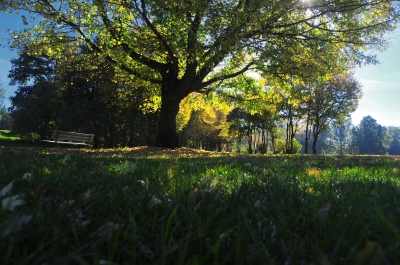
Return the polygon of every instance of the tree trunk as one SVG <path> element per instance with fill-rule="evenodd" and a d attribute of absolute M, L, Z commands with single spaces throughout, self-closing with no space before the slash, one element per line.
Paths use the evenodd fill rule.
<path fill-rule="evenodd" d="M 314 156 L 315 155 L 317 154 L 317 142 L 319 135 L 317 134 L 314 135 L 313 143 L 312 148 Z"/>
<path fill-rule="evenodd" d="M 321 132 L 319 128 L 319 119 L 317 118 L 314 125 L 313 126 L 313 143 L 312 148 L 314 156 L 316 153 L 317 155 L 317 143 L 319 136 L 319 135 Z"/>
<path fill-rule="evenodd" d="M 169 148 L 173 149 L 179 147 L 178 135 L 176 129 L 177 128 L 176 123 L 176 117 L 179 111 L 179 104 L 181 99 L 173 95 L 169 95 L 163 90 L 161 97 L 162 103 L 161 102 L 160 114 L 158 124 L 158 128 L 156 137 L 155 146 Z"/>
<path fill-rule="evenodd" d="M 305 147 L 304 154 L 308 154 L 308 149 L 310 137 L 309 134 L 310 134 L 309 127 L 309 122 L 310 120 L 308 116 L 307 118 L 306 128 L 305 135 Z"/>

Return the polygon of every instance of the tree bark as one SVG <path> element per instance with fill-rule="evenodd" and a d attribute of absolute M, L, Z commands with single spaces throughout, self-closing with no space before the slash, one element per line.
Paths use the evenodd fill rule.
<path fill-rule="evenodd" d="M 317 142 L 320 134 L 319 127 L 319 121 L 320 120 L 316 119 L 316 124 L 313 125 L 313 142 L 312 146 L 313 154 L 316 155 L 317 153 Z"/>
<path fill-rule="evenodd" d="M 179 104 L 182 99 L 177 97 L 171 93 L 167 93 L 166 89 L 162 89 L 160 115 L 159 117 L 157 133 L 155 142 L 155 146 L 169 148 L 174 149 L 179 147 L 179 142 L 178 135 L 176 129 L 177 129 L 176 122 L 176 117 L 179 111 Z"/>
<path fill-rule="evenodd" d="M 320 134 L 317 134 L 315 135 L 314 136 L 312 148 L 314 156 L 315 155 L 317 154 L 317 142 L 319 135 Z"/>
<path fill-rule="evenodd" d="M 308 154 L 308 149 L 310 137 L 310 132 L 309 127 L 310 119 L 308 115 L 307 117 L 306 127 L 305 134 L 305 147 L 304 154 Z"/>

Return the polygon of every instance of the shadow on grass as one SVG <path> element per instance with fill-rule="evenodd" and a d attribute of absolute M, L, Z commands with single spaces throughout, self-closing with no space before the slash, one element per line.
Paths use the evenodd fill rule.
<path fill-rule="evenodd" d="M 294 264 L 398 264 L 400 260 L 400 206 L 399 175 L 400 163 L 398 157 L 362 156 L 249 156 L 198 152 L 194 150 L 163 150 L 144 147 L 133 149 L 118 150 L 11 148 L 0 149 L 0 173 L 5 177 L 0 180 L 0 188 L 16 178 L 13 195 L 23 192 L 26 203 L 13 212 L 1 210 L 0 232 L 18 222 L 18 216 L 33 215 L 32 220 L 8 236 L 1 238 L 0 249 L 4 249 L 3 264 L 35 263 L 40 264 Z M 31 175 L 31 181 L 21 179 L 28 171 Z M 108 231 L 98 232 L 107 223 Z"/>

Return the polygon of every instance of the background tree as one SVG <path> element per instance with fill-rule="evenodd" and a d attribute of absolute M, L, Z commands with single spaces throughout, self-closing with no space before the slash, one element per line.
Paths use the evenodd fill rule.
<path fill-rule="evenodd" d="M 263 154 L 269 153 L 270 152 L 274 153 L 275 151 L 274 144 L 275 146 L 275 140 L 277 136 L 277 125 L 279 117 L 278 113 L 268 109 L 264 109 L 261 114 L 257 113 L 255 114 L 256 128 L 259 136 L 261 136 L 261 142 L 259 147 L 259 151 Z"/>
<path fill-rule="evenodd" d="M 281 96 L 280 100 L 277 104 L 277 110 L 279 113 L 281 120 L 283 120 L 285 125 L 285 136 L 286 136 L 284 152 L 286 154 L 295 154 L 295 137 L 299 130 L 299 124 L 303 116 L 303 110 L 301 106 L 301 96 L 302 98 L 300 87 L 292 82 L 291 83 L 292 80 L 286 85 L 290 87 L 290 89 L 286 89 L 287 92 L 285 93 L 279 89 L 273 89 L 273 91 Z"/>
<path fill-rule="evenodd" d="M 397 127 L 389 126 L 387 129 L 389 135 L 391 139 L 390 148 L 389 146 L 388 153 L 391 155 L 400 155 L 400 127 Z"/>
<path fill-rule="evenodd" d="M 398 10 L 393 2 L 384 0 L 362 1 L 281 1 L 263 0 L 235 1 L 205 0 L 181 1 L 148 0 L 116 1 L 95 0 L 93 3 L 81 0 L 57 1 L 35 0 L 16 0 L 9 3 L 9 8 L 25 10 L 43 18 L 35 28 L 18 33 L 13 39 L 13 46 L 23 46 L 27 44 L 34 50 L 45 50 L 50 56 L 60 56 L 66 44 L 73 42 L 79 48 L 83 43 L 113 64 L 136 78 L 159 86 L 161 101 L 156 145 L 173 148 L 178 145 L 176 121 L 180 102 L 192 92 L 205 92 L 214 84 L 220 84 L 249 70 L 255 69 L 266 72 L 290 72 L 294 74 L 297 70 L 296 51 L 306 52 L 312 58 L 330 55 L 345 61 L 359 61 L 370 62 L 372 58 L 362 54 L 366 49 L 381 47 L 384 43 L 381 36 L 386 32 L 393 30 L 398 19 Z M 3 2 L 2 9 L 7 7 Z"/>
<path fill-rule="evenodd" d="M 334 121 L 331 127 L 333 134 L 337 144 L 335 145 L 339 148 L 338 149 L 337 153 L 341 155 L 345 154 L 346 153 L 350 153 L 351 137 L 351 131 L 353 126 L 349 119 L 346 120 L 341 122 Z"/>
<path fill-rule="evenodd" d="M 388 136 L 386 128 L 377 123 L 377 121 L 370 116 L 365 116 L 361 121 L 359 126 L 354 127 L 352 131 L 352 135 L 353 147 L 355 152 L 361 154 L 385 154 L 388 148 L 387 144 Z"/>
<path fill-rule="evenodd" d="M 11 98 L 12 103 L 11 112 L 13 119 L 13 131 L 22 135 L 27 139 L 36 134 L 41 140 L 50 136 L 53 129 L 79 131 L 95 134 L 94 147 L 109 147 L 143 145 L 153 142 L 155 135 L 151 126 L 154 122 L 155 111 L 154 106 L 149 88 L 134 86 L 129 78 L 118 73 L 107 61 L 101 60 L 101 57 L 93 55 L 91 51 L 83 47 L 78 51 L 65 49 L 63 57 L 56 60 L 44 55 L 29 55 L 22 50 L 19 58 L 12 60 L 12 68 L 9 75 L 11 79 L 11 85 L 20 84 L 15 96 Z"/>
<path fill-rule="evenodd" d="M 222 135 L 222 131 L 221 126 L 225 121 L 226 115 L 222 111 L 212 107 L 207 108 L 203 108 L 192 111 L 190 119 L 188 123 L 185 127 L 180 134 L 181 136 L 181 142 L 182 146 L 213 151 L 222 151 L 223 145 L 227 143 L 228 139 Z"/>
<path fill-rule="evenodd" d="M 251 154 L 253 153 L 252 143 L 253 145 L 253 137 L 257 124 L 256 117 L 246 112 L 246 110 L 242 108 L 234 108 L 227 116 L 227 121 L 230 122 L 229 132 L 236 138 L 240 141 L 245 138 L 248 146 L 248 153 Z"/>
<path fill-rule="evenodd" d="M 45 55 L 33 56 L 27 54 L 23 50 L 19 58 L 11 60 L 12 68 L 9 73 L 10 85 L 14 85 L 18 84 L 19 86 L 14 96 L 10 97 L 11 102 L 10 113 L 12 120 L 12 131 L 21 135 L 27 140 L 35 140 L 35 134 L 42 139 L 46 138 L 54 128 L 54 123 L 57 117 L 59 107 L 60 93 L 60 89 L 56 84 L 54 78 L 55 68 L 56 70 L 55 60 Z"/>
<path fill-rule="evenodd" d="M 5 91 L 4 89 L 0 87 L 0 129 L 4 130 L 9 128 L 9 120 L 8 116 L 9 116 L 6 110 L 4 103 L 5 95 Z M 0 86 L 3 84 L 1 78 L 0 79 Z"/>
<path fill-rule="evenodd" d="M 332 78 L 326 83 L 316 85 L 311 94 L 311 98 L 308 102 L 309 115 L 312 123 L 313 143 L 312 148 L 313 154 L 317 154 L 317 142 L 320 134 L 328 129 L 331 122 L 335 121 L 339 122 L 343 121 L 350 116 L 351 113 L 354 112 L 358 104 L 358 101 L 361 97 L 361 85 L 355 78 L 353 73 L 349 72 L 342 75 L 338 75 Z"/>

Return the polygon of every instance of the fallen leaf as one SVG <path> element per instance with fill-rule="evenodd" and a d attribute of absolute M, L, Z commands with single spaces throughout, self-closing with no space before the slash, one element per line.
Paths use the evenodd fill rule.
<path fill-rule="evenodd" d="M 76 210 L 75 212 L 68 214 L 67 213 L 67 217 L 74 221 L 74 223 L 77 227 L 78 228 L 82 228 L 86 226 L 90 223 L 90 221 L 87 215 L 83 214 L 81 210 Z"/>
<path fill-rule="evenodd" d="M 21 197 L 21 195 L 15 195 L 9 197 L 3 198 L 2 203 L 2 209 L 4 210 L 8 210 L 13 211 L 15 208 L 16 207 L 25 203 L 25 202 Z"/>
<path fill-rule="evenodd" d="M 32 174 L 30 173 L 25 173 L 22 178 L 22 179 L 26 179 L 26 180 L 30 181 L 32 177 Z"/>
<path fill-rule="evenodd" d="M 276 238 L 278 234 L 278 230 L 276 226 L 271 222 L 272 228 L 272 232 L 270 237 L 272 242 L 275 242 L 276 240 Z"/>
<path fill-rule="evenodd" d="M 153 195 L 150 200 L 148 204 L 149 211 L 150 210 L 154 209 L 158 207 L 162 204 L 162 201 L 157 198 Z"/>
<path fill-rule="evenodd" d="M 63 209 L 68 206 L 73 206 L 71 205 L 75 204 L 76 201 L 74 200 L 66 200 L 60 204 L 59 207 L 61 209 Z"/>
<path fill-rule="evenodd" d="M 329 261 L 328 257 L 325 252 L 320 249 L 321 248 L 316 247 L 314 251 L 315 251 L 315 255 L 318 262 L 318 264 L 325 265 L 331 265 L 330 261 Z"/>
<path fill-rule="evenodd" d="M 17 216 L 10 220 L 10 221 L 3 230 L 1 236 L 3 238 L 7 237 L 9 235 L 14 232 L 17 232 L 21 230 L 23 225 L 27 224 L 32 220 L 33 216 L 34 215 L 23 215 L 21 216 Z"/>
<path fill-rule="evenodd" d="M 112 235 L 114 231 L 115 231 L 121 227 L 123 227 L 119 224 L 110 222 L 107 222 L 90 235 L 90 237 L 105 238 L 111 238 Z"/>
<path fill-rule="evenodd" d="M 99 263 L 97 264 L 102 265 L 117 265 L 119 264 L 108 260 L 99 260 Z"/>
<path fill-rule="evenodd" d="M 154 252 L 148 247 L 144 244 L 141 242 L 139 241 L 137 242 L 138 246 L 138 250 L 139 254 L 143 257 L 146 262 L 152 262 L 152 261 L 154 257 Z"/>
<path fill-rule="evenodd" d="M 11 182 L 3 188 L 0 192 L 0 197 L 6 196 L 11 190 L 13 185 L 13 182 L 15 181 L 13 181 Z"/>
<path fill-rule="evenodd" d="M 169 178 L 173 178 L 174 174 L 173 173 L 173 166 L 170 166 L 167 172 L 167 174 Z"/>
<path fill-rule="evenodd" d="M 45 174 L 49 174 L 50 172 L 50 170 L 45 166 L 43 167 L 43 171 Z"/>
<path fill-rule="evenodd" d="M 374 241 L 367 241 L 364 247 L 358 254 L 355 263 L 356 264 L 362 265 L 367 264 L 381 264 L 382 262 L 382 250 L 378 242 Z"/>
<path fill-rule="evenodd" d="M 208 179 L 205 177 L 204 177 L 200 180 L 199 185 L 201 185 L 203 187 L 207 186 L 208 182 Z"/>
<path fill-rule="evenodd" d="M 93 189 L 91 189 L 87 190 L 84 194 L 84 199 L 88 199 L 92 196 L 91 195 L 95 189 L 94 187 Z"/>
<path fill-rule="evenodd" d="M 317 214 L 316 218 L 320 220 L 326 220 L 330 211 L 331 203 L 331 201 L 329 201 L 326 203 L 320 208 L 318 213 Z"/>
<path fill-rule="evenodd" d="M 260 200 L 257 200 L 254 204 L 254 206 L 253 204 L 254 208 L 259 209 L 262 207 L 262 204 Z"/>
<path fill-rule="evenodd" d="M 199 190 L 198 193 L 198 199 L 201 201 L 208 199 L 211 195 L 211 191 L 209 190 Z"/>

